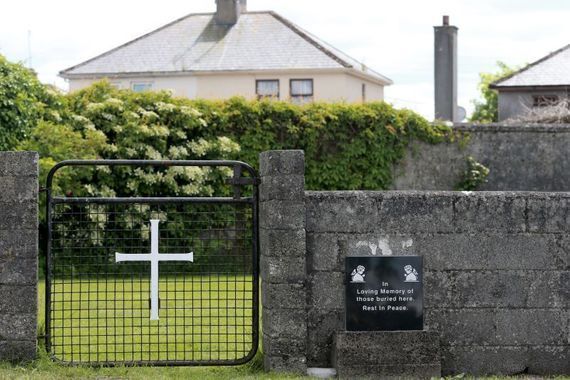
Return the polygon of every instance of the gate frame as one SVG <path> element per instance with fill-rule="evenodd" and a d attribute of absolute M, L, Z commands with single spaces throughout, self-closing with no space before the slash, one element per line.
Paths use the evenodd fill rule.
<path fill-rule="evenodd" d="M 65 365 L 80 365 L 96 367 L 137 366 L 157 366 L 161 367 L 172 366 L 234 366 L 248 363 L 255 357 L 259 349 L 259 330 L 260 308 L 259 278 L 260 274 L 259 265 L 260 258 L 259 249 L 259 190 L 260 178 L 256 170 L 250 165 L 242 161 L 232 160 L 138 160 L 105 159 L 101 160 L 65 160 L 58 163 L 51 168 L 46 179 L 46 217 L 47 225 L 45 283 L 45 339 L 46 351 L 52 361 Z M 233 176 L 225 181 L 234 188 L 233 197 L 125 197 L 121 198 L 87 197 L 90 201 L 105 203 L 129 203 L 139 201 L 144 201 L 156 203 L 169 203 L 175 199 L 180 199 L 195 203 L 248 203 L 252 205 L 252 231 L 253 235 L 251 256 L 252 262 L 252 342 L 253 346 L 248 355 L 240 359 L 232 361 L 225 360 L 195 361 L 140 361 L 118 362 L 69 362 L 58 359 L 51 353 L 51 282 L 52 260 L 51 256 L 52 246 L 52 204 L 55 199 L 52 195 L 52 186 L 55 173 L 62 167 L 96 166 L 167 167 L 179 166 L 188 167 L 224 167 L 233 168 Z M 241 198 L 241 186 L 253 185 L 252 198 Z M 241 177 L 243 168 L 252 176 L 250 177 Z"/>

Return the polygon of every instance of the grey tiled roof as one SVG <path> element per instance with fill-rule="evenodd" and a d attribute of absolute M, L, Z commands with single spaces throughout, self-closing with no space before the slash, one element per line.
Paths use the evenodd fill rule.
<path fill-rule="evenodd" d="M 496 82 L 491 86 L 494 88 L 529 86 L 566 86 L 570 85 L 570 44 L 529 65 L 515 73 L 503 79 Z"/>
<path fill-rule="evenodd" d="M 391 80 L 365 67 L 360 63 L 301 29 L 287 20 L 272 12 L 249 12 L 241 15 L 237 23 L 231 27 L 215 24 L 212 14 L 191 14 L 83 63 L 62 71 L 60 75 L 67 78 L 94 75 L 109 75 L 147 73 L 201 72 L 297 69 L 324 69 L 351 68 L 375 79 L 391 85 Z"/>

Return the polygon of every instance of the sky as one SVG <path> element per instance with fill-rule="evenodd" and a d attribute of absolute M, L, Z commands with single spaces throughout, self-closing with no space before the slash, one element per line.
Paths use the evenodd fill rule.
<path fill-rule="evenodd" d="M 570 1 L 566 0 L 338 0 L 248 0 L 248 10 L 273 10 L 332 45 L 393 80 L 395 84 L 384 89 L 386 100 L 394 105 L 414 110 L 429 118 L 433 118 L 433 26 L 441 24 L 443 15 L 450 15 L 451 24 L 459 28 L 458 47 L 458 91 L 459 105 L 465 107 L 469 114 L 473 108 L 472 102 L 479 96 L 477 88 L 480 72 L 495 72 L 497 60 L 516 67 L 532 62 L 570 43 Z M 6 0 L 0 13 L 0 52 L 10 60 L 21 62 L 35 70 L 42 81 L 67 90 L 67 83 L 57 76 L 59 71 L 84 61 L 190 13 L 215 11 L 215 0 L 23 0 L 13 1 Z"/>

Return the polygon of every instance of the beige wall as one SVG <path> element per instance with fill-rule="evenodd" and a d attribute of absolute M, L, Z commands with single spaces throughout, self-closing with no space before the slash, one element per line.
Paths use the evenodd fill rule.
<path fill-rule="evenodd" d="M 350 103 L 362 101 L 362 84 L 366 84 L 366 101 L 383 100 L 383 86 L 374 83 L 343 72 L 338 73 L 328 73 L 262 74 L 227 74 L 180 76 L 166 76 L 127 78 L 109 78 L 110 82 L 122 89 L 132 88 L 133 83 L 145 82 L 152 83 L 153 90 L 169 90 L 176 96 L 181 96 L 190 98 L 223 99 L 238 95 L 252 99 L 256 97 L 255 88 L 256 80 L 267 79 L 278 79 L 280 83 L 280 100 L 288 100 L 290 95 L 290 79 L 313 79 L 315 101 L 345 101 Z M 69 91 L 74 91 L 86 87 L 98 79 L 69 79 Z"/>
<path fill-rule="evenodd" d="M 176 77 L 150 77 L 128 78 L 107 78 L 112 84 L 122 89 L 128 89 L 132 88 L 132 84 L 144 82 L 152 83 L 152 88 L 155 90 L 165 90 L 170 91 L 177 96 L 182 96 L 190 98 L 195 98 L 197 89 L 197 78 L 188 76 L 185 77 L 181 76 Z M 69 90 L 72 92 L 88 86 L 99 79 L 71 79 L 69 82 Z"/>
<path fill-rule="evenodd" d="M 362 84 L 366 84 L 366 101 L 375 101 L 384 99 L 384 87 L 380 85 L 373 83 L 351 75 L 346 75 L 346 85 L 347 101 L 352 102 L 360 102 L 362 99 Z"/>

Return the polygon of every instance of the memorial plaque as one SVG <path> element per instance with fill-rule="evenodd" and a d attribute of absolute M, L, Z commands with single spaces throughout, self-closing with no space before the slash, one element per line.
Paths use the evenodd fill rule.
<path fill-rule="evenodd" d="M 423 330 L 423 261 L 421 256 L 393 256 L 373 257 L 368 256 L 364 257 L 347 257 L 345 262 L 346 266 L 346 295 L 345 299 L 346 315 L 346 330 L 351 331 L 384 331 L 407 330 Z"/>

